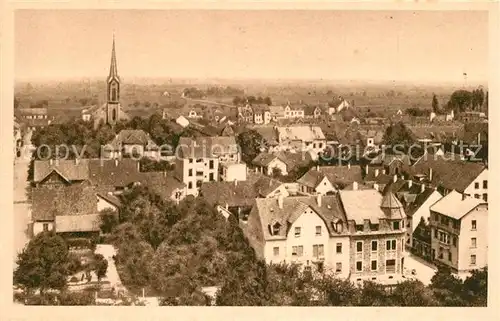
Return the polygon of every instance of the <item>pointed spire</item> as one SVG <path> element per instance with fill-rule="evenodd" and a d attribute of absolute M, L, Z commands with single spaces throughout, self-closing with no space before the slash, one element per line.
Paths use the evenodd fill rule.
<path fill-rule="evenodd" d="M 108 80 L 115 78 L 115 79 L 119 79 L 118 75 L 116 58 L 115 47 L 115 36 L 113 32 L 112 52 L 111 59 L 110 70 Z"/>

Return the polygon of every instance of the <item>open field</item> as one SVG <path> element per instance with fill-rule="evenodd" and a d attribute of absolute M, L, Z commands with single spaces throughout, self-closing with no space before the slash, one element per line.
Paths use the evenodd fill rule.
<path fill-rule="evenodd" d="M 398 109 L 404 110 L 410 108 L 431 109 L 432 95 L 436 94 L 441 104 L 445 104 L 452 92 L 459 87 L 455 86 L 442 87 L 382 84 L 365 84 L 359 83 L 335 85 L 324 82 L 316 83 L 307 82 L 301 83 L 279 83 L 259 81 L 244 83 L 208 82 L 182 82 L 145 80 L 123 81 L 123 87 L 120 99 L 124 109 L 135 115 L 150 114 L 160 111 L 164 108 L 186 105 L 186 100 L 180 96 L 184 88 L 193 87 L 204 90 L 211 86 L 231 86 L 237 88 L 244 89 L 246 95 L 261 96 L 270 96 L 274 105 L 286 104 L 288 100 L 293 103 L 316 104 L 326 104 L 335 97 L 342 96 L 350 102 L 354 102 L 355 107 L 362 112 L 370 111 L 385 116 L 393 115 Z M 37 83 L 20 83 L 15 85 L 15 96 L 23 108 L 44 100 L 48 102 L 49 113 L 58 118 L 80 117 L 81 110 L 90 103 L 103 104 L 106 100 L 106 83 L 102 81 L 81 80 L 76 81 Z M 231 105 L 233 96 L 209 96 L 202 99 L 208 101 Z M 190 106 L 197 103 L 206 104 L 202 101 L 188 100 Z M 205 103 L 209 106 L 214 106 L 214 104 Z"/>

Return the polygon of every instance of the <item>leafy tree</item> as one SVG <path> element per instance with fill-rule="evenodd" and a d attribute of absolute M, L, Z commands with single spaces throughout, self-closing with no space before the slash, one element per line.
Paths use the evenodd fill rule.
<path fill-rule="evenodd" d="M 463 282 L 458 278 L 452 275 L 450 269 L 446 267 L 440 267 L 436 273 L 432 278 L 430 287 L 434 293 L 434 295 L 439 302 L 440 305 L 447 306 L 466 306 L 467 304 L 462 298 L 462 292 Z"/>
<path fill-rule="evenodd" d="M 264 140 L 261 134 L 254 130 L 249 130 L 241 133 L 237 136 L 237 142 L 241 149 L 242 159 L 244 162 L 249 163 L 260 153 L 260 149 L 264 146 Z"/>
<path fill-rule="evenodd" d="M 488 270 L 486 266 L 485 268 L 478 270 L 472 270 L 471 275 L 466 278 L 463 284 L 463 295 L 466 302 L 471 306 L 487 306 L 487 292 L 488 288 L 487 286 L 488 274 Z"/>
<path fill-rule="evenodd" d="M 391 125 L 386 129 L 383 140 L 386 145 L 393 146 L 400 145 L 404 145 L 408 146 L 413 142 L 413 138 L 411 133 L 403 123 L 399 122 Z"/>
<path fill-rule="evenodd" d="M 448 108 L 449 108 L 455 111 L 455 113 L 460 112 L 462 112 L 466 110 L 472 106 L 473 94 L 470 92 L 466 90 L 456 90 L 458 91 L 454 91 L 450 97 L 448 104 Z"/>
<path fill-rule="evenodd" d="M 35 290 L 40 290 L 40 294 L 43 296 L 46 290 L 53 289 L 62 290 L 66 285 L 66 279 L 68 275 L 69 268 L 68 246 L 61 237 L 52 232 L 42 232 L 33 238 L 18 256 L 17 261 L 17 267 L 14 273 L 14 284 L 22 286 L 29 294 Z"/>
<path fill-rule="evenodd" d="M 432 101 L 432 109 L 434 113 L 438 114 L 439 112 L 439 103 L 436 95 L 434 93 Z"/>
<path fill-rule="evenodd" d="M 233 105 L 238 106 L 244 102 L 244 99 L 240 98 L 242 97 L 236 96 L 235 96 L 232 101 Z"/>
<path fill-rule="evenodd" d="M 263 102 L 269 106 L 273 105 L 272 104 L 272 101 L 270 97 L 268 96 L 264 98 Z"/>
<path fill-rule="evenodd" d="M 415 307 L 420 306 L 433 306 L 438 305 L 438 302 L 433 295 L 432 291 L 419 281 L 405 281 L 398 284 L 393 291 L 391 297 L 393 305 L 398 306 L 411 306 Z"/>
<path fill-rule="evenodd" d="M 100 222 L 101 220 L 100 228 L 103 233 L 111 233 L 114 227 L 116 227 L 119 223 L 118 213 L 115 211 L 109 208 L 105 209 L 100 212 Z"/>
<path fill-rule="evenodd" d="M 94 259 L 94 269 L 95 269 L 98 279 L 99 283 L 101 279 L 106 276 L 108 266 L 108 262 L 104 257 L 102 254 L 95 254 Z"/>
<path fill-rule="evenodd" d="M 361 306 L 387 306 L 391 305 L 390 299 L 388 298 L 388 294 L 384 286 L 380 284 L 369 281 L 365 282 L 360 290 L 358 297 L 358 301 L 357 304 Z"/>

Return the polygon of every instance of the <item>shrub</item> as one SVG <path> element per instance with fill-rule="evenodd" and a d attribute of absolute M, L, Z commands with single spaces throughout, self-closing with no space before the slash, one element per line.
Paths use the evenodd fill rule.
<path fill-rule="evenodd" d="M 75 283 L 76 283 L 80 280 L 75 276 L 73 276 L 70 278 L 70 282 Z"/>

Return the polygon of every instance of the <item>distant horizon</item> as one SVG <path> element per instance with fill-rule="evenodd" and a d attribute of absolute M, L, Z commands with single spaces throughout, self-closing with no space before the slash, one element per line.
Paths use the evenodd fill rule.
<path fill-rule="evenodd" d="M 488 82 L 488 11 L 373 11 L 241 10 L 16 10 L 15 15 L 15 80 L 61 81 L 85 79 L 105 79 L 109 70 L 113 33 L 116 39 L 116 51 L 119 75 L 124 79 L 194 79 L 204 81 L 216 79 L 239 81 L 313 81 L 350 82 L 430 84 L 465 84 L 465 73 L 469 84 Z"/>

